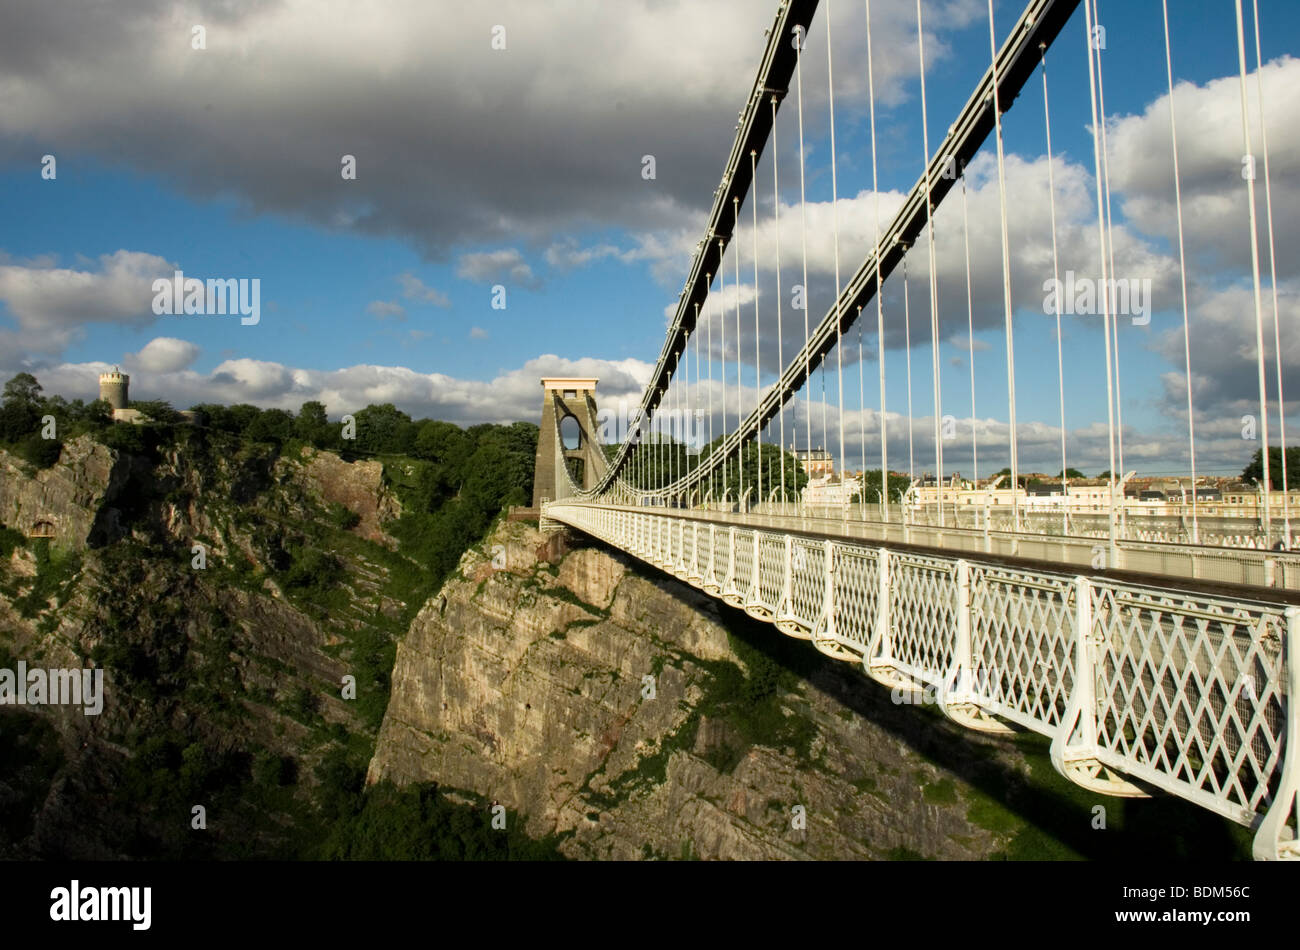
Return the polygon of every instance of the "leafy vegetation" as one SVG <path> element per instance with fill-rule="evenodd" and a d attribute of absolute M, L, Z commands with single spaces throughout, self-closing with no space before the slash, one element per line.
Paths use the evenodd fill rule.
<path fill-rule="evenodd" d="M 1286 449 L 1287 490 L 1300 489 L 1300 447 L 1291 446 Z M 1270 481 L 1271 490 L 1282 490 L 1283 484 L 1282 479 L 1283 469 L 1281 448 L 1277 446 L 1269 446 Z M 1263 481 L 1263 460 L 1262 449 L 1256 449 L 1250 461 L 1242 472 L 1242 479 L 1248 482 Z"/>

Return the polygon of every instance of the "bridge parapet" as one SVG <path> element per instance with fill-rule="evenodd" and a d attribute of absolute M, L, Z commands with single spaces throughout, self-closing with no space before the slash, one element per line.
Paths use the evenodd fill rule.
<path fill-rule="evenodd" d="M 819 538 L 661 511 L 570 502 L 549 504 L 545 515 L 620 548 L 840 659 L 860 663 L 867 675 L 902 695 L 933 694 L 946 716 L 971 728 L 1003 732 L 1009 723 L 1051 737 L 1053 763 L 1067 778 L 1094 791 L 1131 797 L 1165 791 L 1255 829 L 1256 858 L 1299 858 L 1297 792 L 1300 787 L 1300 606 L 1195 593 L 1163 586 L 908 551 L 848 538 Z"/>

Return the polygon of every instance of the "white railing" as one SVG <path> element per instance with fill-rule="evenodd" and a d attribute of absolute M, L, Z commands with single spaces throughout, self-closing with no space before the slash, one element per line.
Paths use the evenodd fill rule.
<path fill-rule="evenodd" d="M 932 693 L 945 715 L 973 729 L 1005 732 L 1007 721 L 1052 738 L 1052 763 L 1072 781 L 1107 795 L 1142 796 L 1152 786 L 1256 829 L 1254 852 L 1258 858 L 1299 858 L 1297 789 L 1300 784 L 1300 664 L 1300 608 L 1127 583 L 1103 577 L 1006 566 L 970 558 L 899 551 L 849 538 L 817 538 L 707 517 L 712 514 L 553 501 L 544 507 L 546 520 L 567 524 L 661 568 L 835 657 L 860 663 L 869 676 L 897 691 Z"/>
<path fill-rule="evenodd" d="M 1122 538 L 1111 545 L 1106 537 L 1012 530 L 986 524 L 980 528 L 949 524 L 943 527 L 901 519 L 896 508 L 894 514 L 900 520 L 882 521 L 863 517 L 857 505 L 848 518 L 840 511 L 800 509 L 791 504 L 785 512 L 775 503 L 747 513 L 689 508 L 690 517 L 778 530 L 811 531 L 873 543 L 914 545 L 965 554 L 1035 559 L 1090 571 L 1110 570 L 1135 572 L 1210 583 L 1300 590 L 1300 553 Z M 648 510 L 685 515 L 687 509 L 652 508 Z M 876 515 L 876 509 L 868 508 L 868 515 Z"/>

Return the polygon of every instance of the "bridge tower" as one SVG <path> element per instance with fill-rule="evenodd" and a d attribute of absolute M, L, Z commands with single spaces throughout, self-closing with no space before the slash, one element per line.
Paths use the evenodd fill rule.
<path fill-rule="evenodd" d="M 533 507 L 539 510 L 542 504 L 569 495 L 568 481 L 563 478 L 561 466 L 568 465 L 574 474 L 573 482 L 584 490 L 594 487 L 605 474 L 607 462 L 602 446 L 596 435 L 598 427 L 595 394 L 597 378 L 542 378 L 541 383 L 544 393 L 535 469 Z"/>

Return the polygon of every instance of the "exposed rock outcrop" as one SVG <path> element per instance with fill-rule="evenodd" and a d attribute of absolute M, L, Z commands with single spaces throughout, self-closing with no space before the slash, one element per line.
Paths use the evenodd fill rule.
<path fill-rule="evenodd" d="M 64 444 L 59 460 L 49 468 L 37 470 L 6 452 L 0 450 L 0 522 L 27 535 L 48 536 L 64 548 L 81 549 L 90 542 L 98 526 L 102 534 L 113 534 L 112 504 L 128 480 L 130 464 L 114 451 L 84 435 Z"/>
<path fill-rule="evenodd" d="M 888 693 L 852 669 L 809 652 L 813 678 L 784 676 L 774 694 L 764 693 L 760 679 L 772 676 L 772 662 L 727 629 L 744 625 L 748 637 L 783 639 L 774 627 L 756 624 L 701 593 L 600 547 L 579 547 L 550 564 L 556 545 L 526 523 L 502 524 L 480 549 L 468 553 L 442 591 L 421 610 L 398 649 L 392 696 L 369 772 L 369 780 L 436 781 L 487 795 L 525 814 L 530 834 L 561 833 L 565 852 L 575 857 L 842 858 L 918 855 L 948 858 L 982 857 L 997 849 L 1005 840 L 969 822 L 960 780 L 929 763 L 905 742 L 838 700 L 837 689 L 868 691 L 888 705 Z M 766 733 L 749 718 L 767 718 Z"/>

